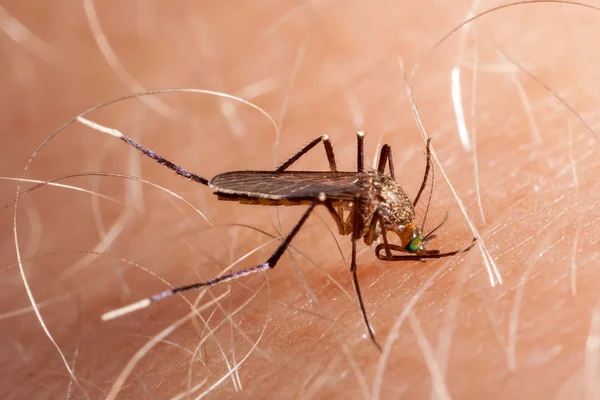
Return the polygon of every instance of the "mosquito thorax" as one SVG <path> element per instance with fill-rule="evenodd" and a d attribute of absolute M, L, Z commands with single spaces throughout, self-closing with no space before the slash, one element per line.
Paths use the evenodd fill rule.
<path fill-rule="evenodd" d="M 381 213 L 381 217 L 383 221 L 384 225 L 387 230 L 394 230 L 399 226 L 405 226 L 413 220 L 415 213 L 412 203 L 408 196 L 396 181 L 389 176 L 376 173 L 369 173 L 371 190 L 375 196 L 373 196 Z"/>

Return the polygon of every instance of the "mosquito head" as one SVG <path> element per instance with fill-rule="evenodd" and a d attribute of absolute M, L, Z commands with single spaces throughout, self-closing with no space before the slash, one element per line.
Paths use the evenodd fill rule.
<path fill-rule="evenodd" d="M 443 222 L 430 232 L 428 234 L 424 235 L 418 227 L 411 223 L 400 225 L 394 229 L 399 237 L 403 248 L 405 252 L 415 254 L 422 254 L 436 252 L 438 250 L 433 250 L 427 251 L 425 246 L 428 242 L 437 237 L 435 233 L 442 225 L 446 220 L 446 218 Z"/>
<path fill-rule="evenodd" d="M 406 252 L 411 253 L 425 252 L 425 244 L 433 237 L 424 237 L 419 228 L 411 223 L 405 225 L 401 225 L 395 229 L 399 237 L 403 247 Z"/>

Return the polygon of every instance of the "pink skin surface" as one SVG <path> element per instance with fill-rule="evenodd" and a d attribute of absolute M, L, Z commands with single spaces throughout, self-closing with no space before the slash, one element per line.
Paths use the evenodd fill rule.
<path fill-rule="evenodd" d="M 83 175 L 56 182 L 110 197 L 45 185 L 21 198 L 15 215 L 14 205 L 0 212 L 0 399 L 107 398 L 301 398 L 597 398 L 600 394 L 600 325 L 598 256 L 598 143 L 592 133 L 598 126 L 600 11 L 575 5 L 535 3 L 492 11 L 435 46 L 461 22 L 489 8 L 464 0 L 448 2 L 396 1 L 248 2 L 64 2 L 8 3 L 0 13 L 1 174 L 5 177 L 20 178 L 31 154 L 54 130 L 88 108 L 135 92 L 163 88 L 190 88 L 217 91 L 244 98 L 268 112 L 280 129 L 279 135 L 265 116 L 247 105 L 205 94 L 171 93 L 122 101 L 85 115 L 91 120 L 127 134 L 172 161 L 208 178 L 231 169 L 272 169 L 312 139 L 329 134 L 341 170 L 355 169 L 356 130 L 366 130 L 366 165 L 372 167 L 382 143 L 391 144 L 397 179 L 411 197 L 417 192 L 425 166 L 425 142 L 416 122 L 404 77 L 415 67 L 413 99 L 437 155 L 431 224 L 448 213 L 450 219 L 427 248 L 449 251 L 468 245 L 476 230 L 481 239 L 469 253 L 452 259 L 399 263 L 382 262 L 361 242 L 359 246 L 359 277 L 369 318 L 384 351 L 379 353 L 366 335 L 349 274 L 350 241 L 338 231 L 324 207 L 317 208 L 275 270 L 200 292 L 171 298 L 121 318 L 103 323 L 101 314 L 175 286 L 218 277 L 235 260 L 234 271 L 263 263 L 276 246 L 271 237 L 291 230 L 304 208 L 262 207 L 218 201 L 207 188 L 178 177 L 116 139 L 74 122 L 36 154 L 24 177 L 44 181 L 72 174 L 104 172 L 137 176 L 181 195 L 189 204 L 151 184 L 118 177 Z M 327 170 L 325 153 L 320 145 L 293 168 Z M 15 197 L 17 182 L 1 180 L 2 205 Z M 186 299 L 204 308 L 193 319 Z M 31 307 L 33 297 L 45 327 Z M 22 268 L 17 263 L 14 226 Z M 192 206 L 197 207 L 216 228 L 212 227 Z"/>

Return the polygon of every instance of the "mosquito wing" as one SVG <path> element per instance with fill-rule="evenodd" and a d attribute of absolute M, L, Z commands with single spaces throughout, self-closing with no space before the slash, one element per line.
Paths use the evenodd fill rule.
<path fill-rule="evenodd" d="M 361 182 L 367 175 L 363 173 L 348 172 L 285 171 L 281 172 L 269 171 L 234 171 L 217 175 L 209 182 L 209 186 L 214 189 L 216 194 L 231 197 L 259 198 L 273 200 L 291 200 L 314 199 L 321 193 L 325 193 L 330 200 L 350 201 L 354 200 L 354 194 L 361 190 Z"/>

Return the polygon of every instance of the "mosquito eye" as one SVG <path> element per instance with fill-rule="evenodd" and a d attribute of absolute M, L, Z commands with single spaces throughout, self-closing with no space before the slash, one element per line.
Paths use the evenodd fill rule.
<path fill-rule="evenodd" d="M 420 235 L 415 236 L 405 247 L 405 250 L 408 252 L 413 253 L 417 252 L 420 248 L 422 244 L 422 235 L 418 234 Z"/>

